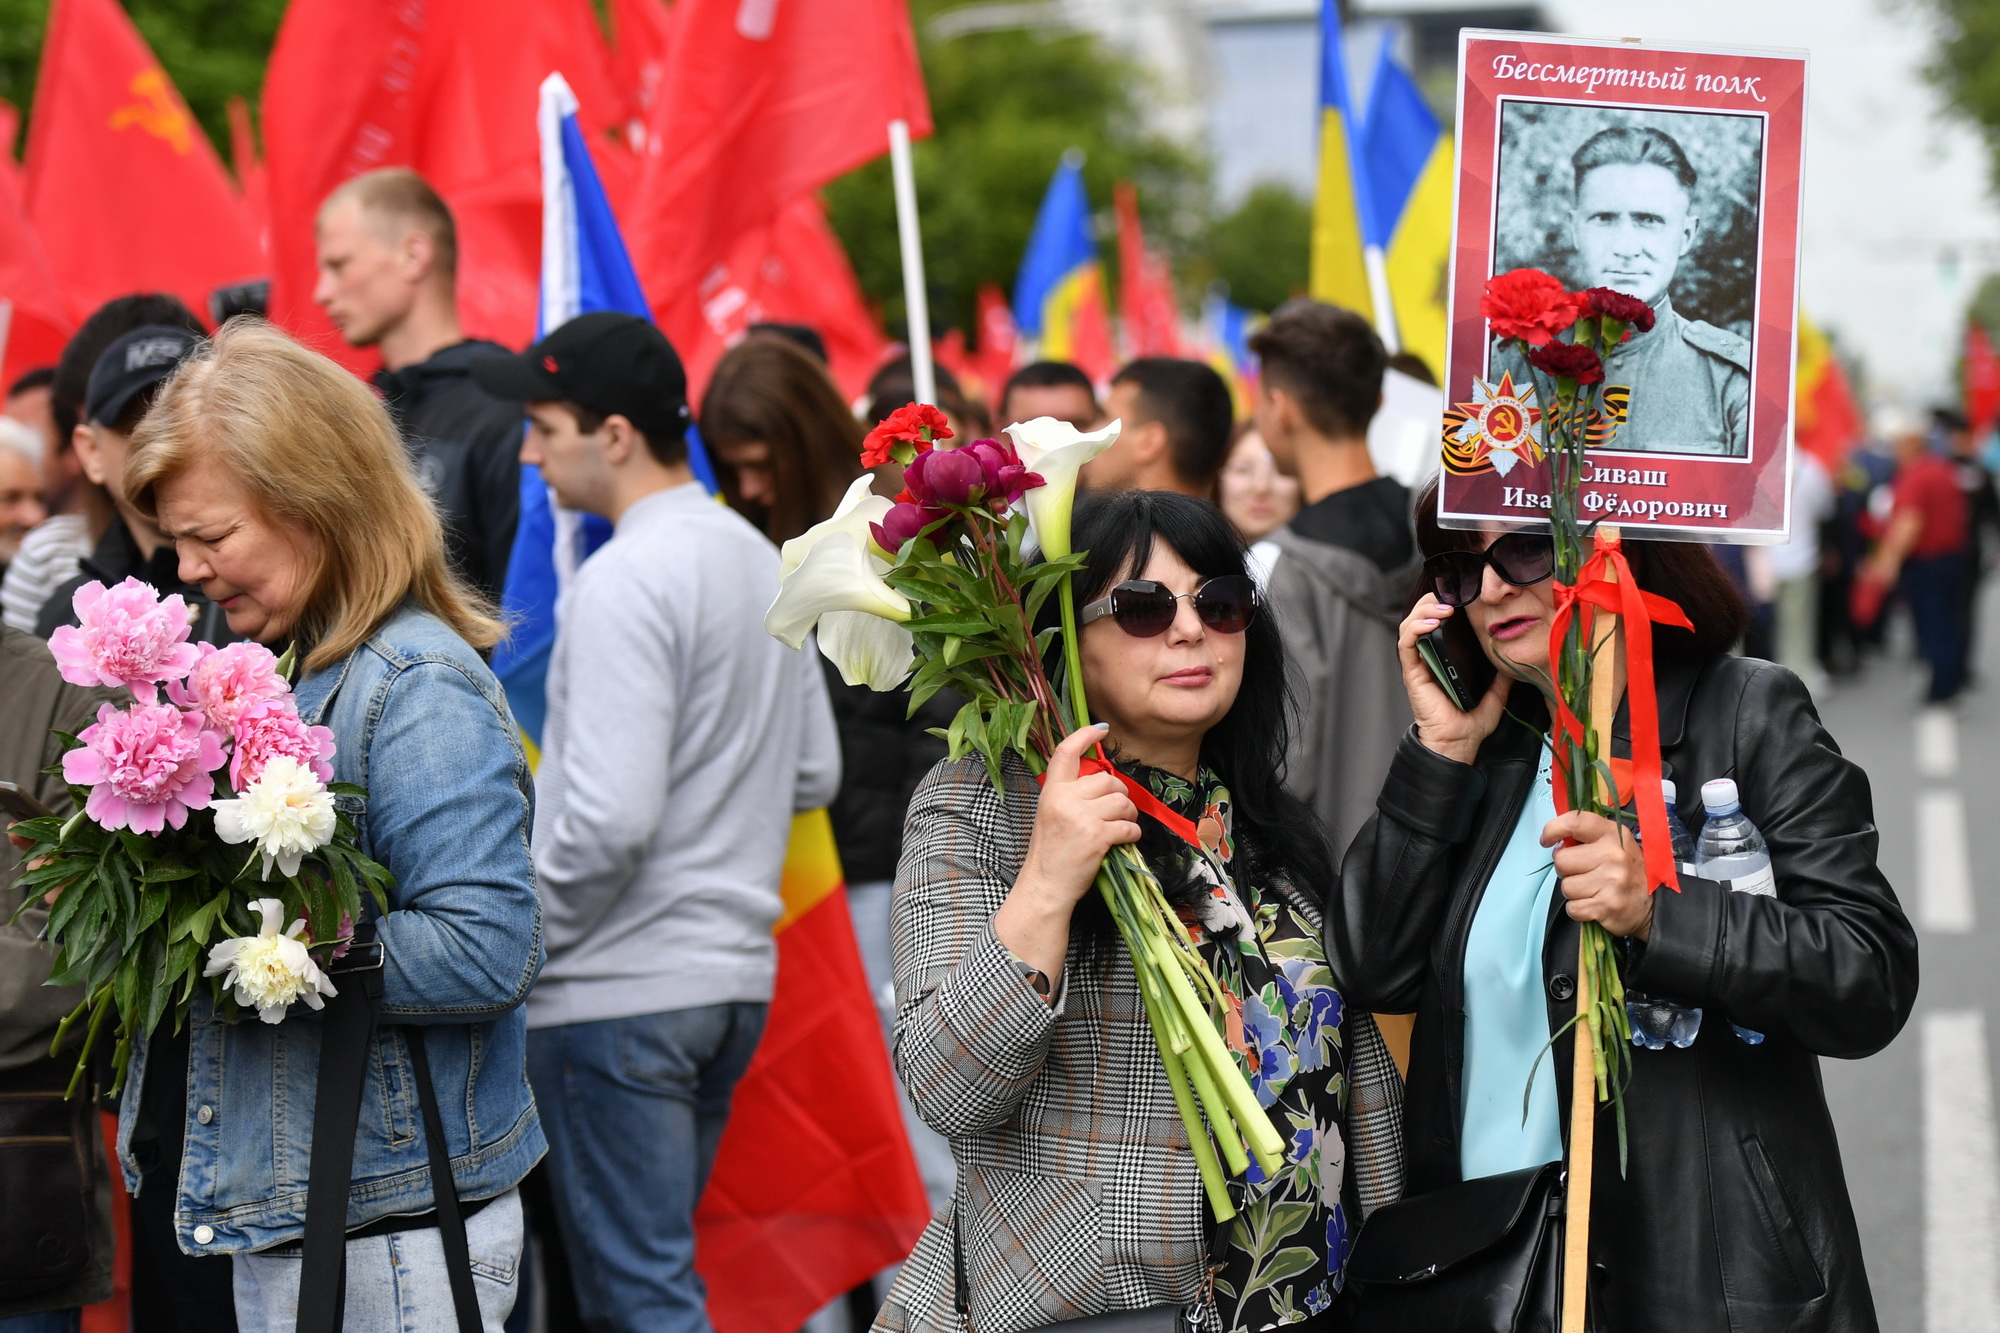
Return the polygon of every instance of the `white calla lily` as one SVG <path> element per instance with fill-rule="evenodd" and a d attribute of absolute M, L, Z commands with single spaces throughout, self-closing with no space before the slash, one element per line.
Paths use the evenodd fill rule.
<path fill-rule="evenodd" d="M 850 611 L 834 611 L 823 614 L 818 623 L 817 640 L 820 651 L 836 666 L 847 685 L 865 685 L 877 693 L 895 690 L 909 677 L 915 665 L 915 643 L 913 634 L 899 623 L 872 614 Z"/>
<path fill-rule="evenodd" d="M 1071 520 L 1080 468 L 1112 446 L 1121 432 L 1122 421 L 1115 420 L 1095 432 L 1081 432 L 1068 422 L 1050 417 L 1041 417 L 1007 426 L 1006 431 L 1026 467 L 1041 477 L 1044 485 L 1027 490 L 1023 499 L 1031 530 L 1045 560 L 1071 555 Z"/>
<path fill-rule="evenodd" d="M 865 539 L 848 530 L 825 532 L 804 553 L 798 564 L 782 579 L 780 591 L 764 619 L 767 632 L 794 648 L 799 648 L 821 617 L 831 612 L 852 611 L 900 623 L 910 619 L 910 601 L 888 585 L 881 576 L 886 565 L 871 553 Z"/>
<path fill-rule="evenodd" d="M 873 475 L 865 473 L 853 481 L 829 519 L 813 526 L 799 536 L 785 542 L 781 549 L 781 579 L 790 575 L 818 542 L 835 532 L 847 532 L 856 535 L 865 547 L 871 539 L 870 523 L 880 523 L 894 505 L 892 501 L 872 492 Z"/>

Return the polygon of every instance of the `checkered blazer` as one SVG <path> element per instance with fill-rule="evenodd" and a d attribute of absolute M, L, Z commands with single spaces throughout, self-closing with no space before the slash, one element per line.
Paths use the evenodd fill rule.
<path fill-rule="evenodd" d="M 896 1069 L 921 1118 L 950 1140 L 958 1175 L 952 1204 L 926 1227 L 873 1326 L 881 1333 L 1018 1333 L 1081 1316 L 1168 1304 L 1199 1306 L 1210 1333 L 1221 1333 L 1207 1286 L 1206 1202 L 1189 1142 L 1162 1070 L 1128 954 L 1117 939 L 1073 935 L 1055 1003 L 1042 1000 L 991 925 L 1024 859 L 1039 790 L 1024 765 L 1010 756 L 1002 800 L 978 759 L 940 762 L 918 788 L 909 809 L 893 907 Z M 1364 1212 L 1399 1193 L 1401 1083 L 1371 1018 L 1351 1013 L 1344 1025 L 1351 1088 L 1345 1136 Z M 968 1316 L 957 1310 L 953 1226 L 960 1232 L 969 1298 Z"/>

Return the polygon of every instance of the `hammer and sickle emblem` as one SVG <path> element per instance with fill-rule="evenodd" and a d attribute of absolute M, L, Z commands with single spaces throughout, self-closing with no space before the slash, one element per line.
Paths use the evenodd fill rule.
<path fill-rule="evenodd" d="M 115 109 L 108 124 L 113 130 L 134 127 L 163 140 L 179 155 L 191 153 L 193 128 L 189 115 L 175 102 L 166 73 L 157 64 L 135 75 L 128 87 L 138 101 Z"/>

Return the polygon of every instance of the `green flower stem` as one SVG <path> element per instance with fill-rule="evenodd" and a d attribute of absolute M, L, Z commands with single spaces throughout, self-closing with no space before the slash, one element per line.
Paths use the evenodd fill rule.
<path fill-rule="evenodd" d="M 1155 940 L 1152 945 L 1155 960 L 1163 975 L 1170 995 L 1181 1010 L 1193 1034 L 1199 1057 L 1205 1060 L 1229 1112 L 1244 1135 L 1248 1147 L 1267 1177 L 1275 1177 L 1282 1163 L 1283 1144 L 1230 1055 L 1207 1010 L 1170 956 L 1164 940 Z"/>
<path fill-rule="evenodd" d="M 1195 1089 L 1208 1113 L 1209 1123 L 1213 1126 L 1224 1158 L 1228 1164 L 1231 1174 L 1241 1176 L 1246 1172 L 1249 1160 L 1243 1143 L 1228 1112 L 1228 1107 L 1207 1066 L 1199 1059 L 1191 1062 L 1188 1067 Z"/>
<path fill-rule="evenodd" d="M 1161 1034 L 1155 997 L 1149 992 L 1143 992 L 1148 1016 L 1176 1105 L 1188 1134 L 1204 1190 L 1217 1221 L 1227 1221 L 1235 1215 L 1214 1147 L 1198 1113 L 1189 1085 L 1189 1070 Z M 1225 1154 L 1228 1150 L 1230 1136 L 1225 1134 L 1222 1140 Z M 1240 1175 L 1242 1167 L 1232 1162 L 1231 1171 Z"/>
<path fill-rule="evenodd" d="M 1061 580 L 1058 592 L 1060 606 L 1067 681 L 1070 697 L 1073 730 L 1090 725 L 1080 661 L 1080 651 L 1073 590 L 1073 577 L 1066 573 Z"/>
<path fill-rule="evenodd" d="M 88 1055 L 112 1006 L 112 986 L 107 982 L 97 994 L 76 1067 L 65 1093 L 65 1099 L 76 1096 L 88 1066 Z M 125 1069 L 123 1063 L 117 1063 L 117 1083 L 122 1088 Z"/>

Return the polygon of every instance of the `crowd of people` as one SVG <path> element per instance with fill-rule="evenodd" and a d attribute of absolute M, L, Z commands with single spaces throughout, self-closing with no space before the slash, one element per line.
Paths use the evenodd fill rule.
<path fill-rule="evenodd" d="M 367 787 L 361 847 L 395 875 L 389 910 L 369 923 L 382 988 L 345 1192 L 343 1327 L 361 1332 L 455 1328 L 452 1267 L 467 1254 L 480 1327 L 708 1332 L 693 1215 L 773 991 L 780 873 L 793 814 L 830 807 L 856 933 L 905 1093 L 910 1138 L 937 1215 L 906 1265 L 846 1303 L 886 1333 L 1012 1333 L 1117 1310 L 1223 1333 L 1347 1329 L 1363 1297 L 1343 1269 L 1367 1217 L 1399 1200 L 1549 1163 L 1567 1138 L 1566 1058 L 1578 921 L 1628 940 L 1631 981 L 1763 1032 L 1754 1048 L 1714 1021 L 1692 1046 L 1635 1062 L 1632 1171 L 1601 1163 L 1592 1292 L 1604 1328 L 1872 1328 L 1872 1308 L 1814 1058 L 1867 1055 L 1893 1038 L 1915 999 L 1915 937 L 1876 865 L 1867 778 L 1821 732 L 1810 691 L 1880 647 L 1890 598 L 1908 605 L 1935 701 L 1964 689 L 2000 505 L 1962 417 L 1895 420 L 1836 475 L 1800 456 L 1788 547 L 1633 546 L 1638 583 L 1682 602 L 1696 631 L 1659 630 L 1661 745 L 1692 822 L 1702 780 L 1732 775 L 1776 862 L 1774 897 L 1688 876 L 1681 894 L 1647 896 L 1639 854 L 1616 823 L 1550 806 L 1542 694 L 1554 566 L 1547 539 L 1438 529 L 1431 495 L 1378 472 L 1367 441 L 1390 357 L 1364 317 L 1305 299 L 1281 308 L 1252 339 L 1260 373 L 1245 403 L 1203 362 L 1142 357 L 1099 385 L 1071 364 L 1025 364 L 987 404 L 940 371 L 936 399 L 960 443 L 1042 416 L 1120 434 L 1085 470 L 1076 528 L 1085 694 L 1104 727 L 1073 736 L 1041 785 L 1013 766 L 1003 792 L 938 738 L 961 701 L 874 693 L 764 632 L 786 542 L 827 518 L 859 476 L 864 432 L 915 396 L 908 358 L 882 366 L 858 406 L 843 399 L 811 329 L 760 326 L 721 358 L 695 410 L 677 350 L 643 318 L 584 314 L 519 353 L 465 337 L 456 312 L 452 215 L 420 177 L 395 169 L 348 182 L 320 210 L 318 299 L 345 340 L 381 354 L 372 386 L 253 316 L 211 330 L 171 296 L 121 296 L 86 319 L 55 365 L 10 385 L 0 423 L 0 776 L 64 810 L 69 794 L 43 771 L 108 694 L 63 683 L 45 646 L 85 584 L 133 579 L 188 599 L 197 640 L 295 647 L 301 717 L 333 731 L 338 779 Z M 292 1329 L 329 1298 L 308 1255 L 320 1025 L 217 1024 L 198 1015 L 134 1051 L 110 1167 L 91 1115 L 58 1112 L 92 1201 L 86 1259 L 62 1281 L 23 1291 L 0 1264 L 0 1333 L 69 1333 L 111 1286 L 111 1181 L 130 1192 L 131 1324 L 136 1333 Z M 1233 1001 L 1232 1042 L 1286 1133 L 1291 1170 L 1232 1184 L 1238 1219 L 1214 1225 L 1115 930 L 1087 893 L 1103 855 L 1130 842 L 1153 864 Z M 534 766 L 492 669 L 525 462 L 563 505 L 611 529 L 565 590 Z M 55 1100 L 69 1067 L 49 1044 L 77 989 L 48 986 L 39 905 L 0 932 L 0 1090 Z M 1080 754 L 1098 742 L 1172 811 L 1222 830 L 1197 846 L 1170 837 Z M 1439 690 L 1415 643 L 1440 628 L 1492 681 L 1469 712 Z M 1174 597 L 1165 628 L 1119 614 L 1117 590 L 1141 580 Z M 694 479 L 689 426 L 713 460 L 723 504 Z M 417 1122 L 417 1106 L 441 1112 L 441 1146 Z"/>

